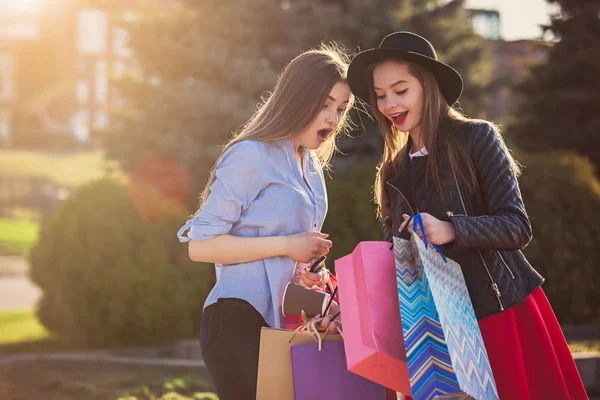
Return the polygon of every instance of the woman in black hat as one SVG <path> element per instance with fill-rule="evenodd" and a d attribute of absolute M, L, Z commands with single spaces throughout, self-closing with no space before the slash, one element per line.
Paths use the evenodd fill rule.
<path fill-rule="evenodd" d="M 397 32 L 387 36 L 377 48 L 359 53 L 350 64 L 348 78 L 353 93 L 371 106 L 384 137 L 384 154 L 375 180 L 375 195 L 383 221 L 386 240 L 399 235 L 404 237 L 413 229 L 411 215 L 421 212 L 425 233 L 430 243 L 440 245 L 445 254 L 461 265 L 490 359 L 500 399 L 586 399 L 586 393 L 564 337 L 541 286 L 544 280 L 530 265 L 521 251 L 532 239 L 532 230 L 521 196 L 517 180 L 520 170 L 508 151 L 497 127 L 488 121 L 468 119 L 452 107 L 462 93 L 462 79 L 456 70 L 438 60 L 434 48 L 426 39 L 410 32 Z"/>

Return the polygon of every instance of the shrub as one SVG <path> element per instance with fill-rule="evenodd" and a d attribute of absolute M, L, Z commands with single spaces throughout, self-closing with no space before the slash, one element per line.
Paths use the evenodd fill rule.
<path fill-rule="evenodd" d="M 360 241 L 382 240 L 383 236 L 382 224 L 376 218 L 376 206 L 373 200 L 373 189 L 376 167 L 376 162 L 359 162 L 352 166 L 346 174 L 337 173 L 333 179 L 327 181 L 328 203 L 328 212 L 323 229 L 323 233 L 328 233 L 333 242 L 333 246 L 328 256 L 327 266 L 330 270 L 334 271 L 334 260 L 351 253 Z"/>
<path fill-rule="evenodd" d="M 600 275 L 597 270 L 600 262 L 600 183 L 595 176 L 592 164 L 584 158 L 568 153 L 542 153 L 540 154 L 517 154 L 517 159 L 526 167 L 520 181 L 523 197 L 533 228 L 534 238 L 524 252 L 530 262 L 546 279 L 543 287 L 561 323 L 600 323 Z"/>
<path fill-rule="evenodd" d="M 179 243 L 175 234 L 186 218 L 186 213 L 174 202 L 172 208 L 165 207 L 167 201 L 143 185 L 134 185 L 129 188 L 104 178 L 82 187 L 60 206 L 57 212 L 43 222 L 38 243 L 31 252 L 31 278 L 43 291 L 38 310 L 39 319 L 47 328 L 69 340 L 89 346 L 140 345 L 163 343 L 182 337 L 195 336 L 198 332 L 203 302 L 214 281 L 214 268 L 189 261 L 186 247 Z M 169 210 L 160 215 L 135 208 L 141 197 L 160 204 L 150 210 Z M 151 193 L 140 193 L 141 189 Z"/>

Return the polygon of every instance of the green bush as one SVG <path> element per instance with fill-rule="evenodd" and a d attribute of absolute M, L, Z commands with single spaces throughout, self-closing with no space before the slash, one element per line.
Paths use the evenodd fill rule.
<path fill-rule="evenodd" d="M 48 329 L 71 341 L 88 346 L 141 345 L 164 343 L 183 337 L 197 336 L 203 302 L 214 281 L 214 268 L 189 261 L 187 247 L 178 242 L 175 234 L 186 218 L 186 212 L 175 207 L 157 217 L 156 210 L 168 210 L 166 200 L 157 206 L 147 206 L 149 202 L 157 202 L 156 193 L 149 195 L 141 191 L 140 185 L 127 187 L 104 179 L 86 185 L 73 194 L 53 215 L 43 222 L 38 243 L 31 252 L 31 278 L 44 291 L 38 309 L 38 317 Z M 140 199 L 148 199 L 145 205 Z"/>
<path fill-rule="evenodd" d="M 334 244 L 328 256 L 327 267 L 334 272 L 334 260 L 351 253 L 360 241 L 382 240 L 383 236 L 382 224 L 376 218 L 376 206 L 373 200 L 373 189 L 376 167 L 376 162 L 358 162 L 346 173 L 337 173 L 333 179 L 327 180 L 328 204 L 328 211 L 324 226 L 322 231 L 328 234 Z"/>
<path fill-rule="evenodd" d="M 551 303 L 560 323 L 600 323 L 600 275 L 597 270 L 600 265 L 600 183 L 595 176 L 592 165 L 586 160 L 573 154 L 561 153 L 517 154 L 517 158 L 525 167 L 523 175 L 520 180 L 523 197 L 533 228 L 534 238 L 524 252 L 530 262 L 546 279 L 543 288 Z"/>

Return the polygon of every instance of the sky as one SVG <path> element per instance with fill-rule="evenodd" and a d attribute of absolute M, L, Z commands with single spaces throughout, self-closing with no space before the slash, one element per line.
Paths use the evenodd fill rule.
<path fill-rule="evenodd" d="M 494 9 L 500 12 L 501 35 L 504 40 L 513 40 L 539 37 L 541 31 L 538 25 L 549 22 L 548 14 L 551 13 L 554 8 L 549 5 L 546 0 L 466 0 L 466 5 L 468 8 L 487 9 Z"/>
<path fill-rule="evenodd" d="M 491 9 L 495 9 L 500 12 L 501 24 L 501 35 L 506 40 L 511 40 L 540 37 L 540 30 L 538 25 L 549 21 L 548 14 L 554 9 L 544 0 L 466 0 L 466 5 L 468 8 Z M 6 12 L 13 13 L 22 13 L 35 12 L 39 7 L 43 0 L 0 0 L 0 16 Z"/>

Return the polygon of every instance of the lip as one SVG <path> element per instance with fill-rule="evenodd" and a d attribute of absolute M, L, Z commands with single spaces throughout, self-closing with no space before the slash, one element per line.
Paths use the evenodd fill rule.
<path fill-rule="evenodd" d="M 333 129 L 329 128 L 325 128 L 320 130 L 317 132 L 317 137 L 320 143 L 321 142 L 322 143 L 326 141 L 328 138 L 331 132 L 333 132 Z"/>
<path fill-rule="evenodd" d="M 404 112 L 399 112 L 392 114 L 388 114 L 389 118 L 392 120 L 395 125 L 399 126 L 403 124 L 406 120 L 408 115 L 408 111 L 402 111 Z M 405 115 L 400 119 L 395 118 L 403 114 Z"/>

